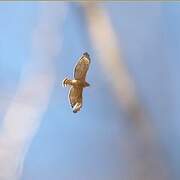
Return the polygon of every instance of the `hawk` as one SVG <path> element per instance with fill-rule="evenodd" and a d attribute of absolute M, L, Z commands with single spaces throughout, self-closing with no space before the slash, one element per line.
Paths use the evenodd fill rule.
<path fill-rule="evenodd" d="M 70 86 L 69 95 L 69 101 L 71 105 L 72 109 L 73 107 L 73 112 L 76 113 L 80 110 L 82 106 L 82 102 L 83 96 L 82 97 L 83 89 L 84 88 L 90 86 L 90 84 L 86 82 L 86 75 L 89 68 L 90 62 L 91 61 L 90 58 L 89 54 L 86 51 L 80 58 L 76 65 L 74 69 L 74 79 L 72 80 L 65 78 L 62 83 L 65 88 L 68 84 Z"/>

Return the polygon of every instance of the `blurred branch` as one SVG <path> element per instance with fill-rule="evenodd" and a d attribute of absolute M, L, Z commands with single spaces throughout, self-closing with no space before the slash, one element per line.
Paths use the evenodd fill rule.
<path fill-rule="evenodd" d="M 32 57 L 30 63 L 26 65 L 23 71 L 19 85 L 15 96 L 10 104 L 5 115 L 0 133 L 0 180 L 16 180 L 20 178 L 22 170 L 23 163 L 25 155 L 41 121 L 42 117 L 45 112 L 47 108 L 52 91 L 54 86 L 55 80 L 55 59 L 58 55 L 60 51 L 60 44 L 62 40 L 59 35 L 60 35 L 59 28 L 62 28 L 66 10 L 64 5 L 62 2 L 60 5 L 51 3 L 51 4 L 42 3 L 40 6 L 41 9 L 39 17 L 37 26 L 34 30 L 32 40 Z"/>
<path fill-rule="evenodd" d="M 137 110 L 137 108 L 138 110 L 140 105 L 136 95 L 134 83 L 128 72 L 128 71 L 124 64 L 120 50 L 118 47 L 117 39 L 113 29 L 112 28 L 109 18 L 106 14 L 104 10 L 93 3 L 87 3 L 89 4 L 84 4 L 85 11 L 87 19 L 90 35 L 93 45 L 95 48 L 99 56 L 99 60 L 106 73 L 108 76 L 107 77 L 117 97 L 121 103 L 121 104 L 126 112 L 134 118 L 136 117 Z"/>
<path fill-rule="evenodd" d="M 118 44 L 117 39 L 109 18 L 106 13 L 104 9 L 99 7 L 97 3 L 81 3 L 84 9 L 88 27 L 89 33 L 92 43 L 92 45 L 95 49 L 99 57 L 98 59 L 107 76 L 108 82 L 112 88 L 123 110 L 130 119 L 132 119 L 131 123 L 134 125 L 132 130 L 138 138 L 139 145 L 141 146 L 141 151 L 147 153 L 147 157 L 141 161 L 142 160 L 137 161 L 135 167 L 134 165 L 134 170 L 140 167 L 138 171 L 137 176 L 133 176 L 133 179 L 141 180 L 148 179 L 167 179 L 168 170 L 166 166 L 163 162 L 164 157 L 160 154 L 161 150 L 161 146 L 157 140 L 157 134 L 152 126 L 152 122 L 148 114 L 144 109 L 137 95 L 136 88 L 133 80 L 128 71 L 128 70 L 123 61 L 120 49 L 118 48 Z M 128 152 L 136 156 L 132 149 Z M 146 173 L 150 175 L 144 176 Z M 149 171 L 154 173 L 147 173 Z M 149 167 L 153 167 L 153 169 Z M 132 148 L 134 147 L 130 146 Z M 141 171 L 141 173 L 138 172 Z"/>

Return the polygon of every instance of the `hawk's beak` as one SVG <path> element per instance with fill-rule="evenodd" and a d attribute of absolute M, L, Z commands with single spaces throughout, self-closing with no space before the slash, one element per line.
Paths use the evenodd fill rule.
<path fill-rule="evenodd" d="M 86 82 L 86 87 L 89 87 L 90 85 L 90 84 Z"/>

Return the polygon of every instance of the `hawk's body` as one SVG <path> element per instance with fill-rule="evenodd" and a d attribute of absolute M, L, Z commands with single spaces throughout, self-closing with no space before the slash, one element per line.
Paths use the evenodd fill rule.
<path fill-rule="evenodd" d="M 83 96 L 82 98 L 83 88 L 84 88 L 90 85 L 85 80 L 87 72 L 89 68 L 90 62 L 90 58 L 88 53 L 84 53 L 82 57 L 80 59 L 75 67 L 74 72 L 74 79 L 72 80 L 70 80 L 66 78 L 63 80 L 63 84 L 64 86 L 68 85 L 72 86 L 71 87 L 69 91 L 69 100 L 74 113 L 78 112 L 81 108 L 82 106 L 82 102 Z"/>

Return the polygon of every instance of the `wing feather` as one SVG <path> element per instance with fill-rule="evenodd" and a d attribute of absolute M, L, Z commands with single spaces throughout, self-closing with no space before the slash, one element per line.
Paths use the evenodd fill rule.
<path fill-rule="evenodd" d="M 81 87 L 76 87 L 72 86 L 69 91 L 69 101 L 71 105 L 72 109 L 77 103 L 81 104 L 82 107 L 82 96 L 83 88 Z"/>
<path fill-rule="evenodd" d="M 78 80 L 85 81 L 86 75 L 89 68 L 90 62 L 90 58 L 88 53 L 84 53 L 82 57 L 80 59 L 75 67 L 74 72 L 74 78 Z"/>

